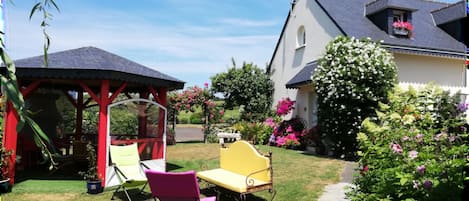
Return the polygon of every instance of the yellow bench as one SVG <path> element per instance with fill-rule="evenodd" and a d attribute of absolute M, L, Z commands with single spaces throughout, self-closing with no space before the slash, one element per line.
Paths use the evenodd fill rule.
<path fill-rule="evenodd" d="M 246 141 L 236 141 L 227 148 L 220 148 L 220 168 L 198 172 L 197 177 L 202 180 L 215 185 L 234 192 L 239 193 L 241 200 L 246 200 L 246 195 L 268 189 L 274 199 L 275 193 L 273 186 L 272 156 L 271 152 L 266 156 L 261 155 L 255 147 Z"/>

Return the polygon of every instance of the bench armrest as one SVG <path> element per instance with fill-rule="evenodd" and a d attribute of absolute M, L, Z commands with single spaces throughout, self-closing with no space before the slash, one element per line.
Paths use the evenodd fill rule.
<path fill-rule="evenodd" d="M 247 186 L 251 187 L 254 186 L 254 182 L 255 183 L 253 178 L 250 178 L 254 175 L 262 172 L 265 171 L 271 170 L 271 167 L 269 167 L 264 169 L 263 169 L 253 172 L 246 176 L 245 182 Z"/>

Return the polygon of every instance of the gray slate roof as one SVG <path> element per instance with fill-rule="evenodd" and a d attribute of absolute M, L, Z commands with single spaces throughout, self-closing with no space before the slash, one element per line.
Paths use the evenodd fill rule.
<path fill-rule="evenodd" d="M 462 1 L 459 2 L 444 8 L 438 10 L 432 11 L 432 14 L 436 24 L 440 25 L 446 23 L 466 17 L 467 17 L 468 11 L 468 6 L 466 2 Z"/>
<path fill-rule="evenodd" d="M 420 48 L 431 50 L 435 50 L 455 52 L 464 54 L 466 51 L 466 46 L 452 37 L 434 24 L 433 18 L 431 12 L 448 6 L 450 4 L 424 0 L 388 0 L 393 4 L 406 7 L 407 8 L 416 9 L 412 14 L 412 23 L 414 27 L 414 39 L 393 37 L 377 27 L 375 24 L 364 15 L 365 9 L 365 5 L 371 0 L 316 0 L 323 9 L 342 31 L 346 35 L 358 38 L 369 37 L 376 41 L 383 40 L 383 44 L 405 47 Z"/>
<path fill-rule="evenodd" d="M 308 84 L 312 82 L 311 77 L 311 76 L 316 68 L 317 66 L 317 61 L 313 61 L 305 65 L 305 67 L 299 72 L 289 81 L 287 82 L 286 87 L 289 88 L 298 88 L 301 86 Z"/>
<path fill-rule="evenodd" d="M 464 53 L 469 52 L 469 48 L 457 40 L 435 25 L 434 20 L 443 23 L 462 17 L 466 17 L 469 12 L 469 6 L 464 2 L 459 2 L 455 4 L 451 4 L 424 0 L 387 0 L 378 2 L 379 5 L 370 5 L 371 0 L 316 0 L 321 7 L 334 22 L 344 35 L 359 38 L 369 37 L 376 41 L 383 40 L 383 45 L 392 51 L 405 53 L 420 54 L 439 56 L 450 56 L 463 57 Z M 412 10 L 412 23 L 414 27 L 414 36 L 412 39 L 406 38 L 398 38 L 390 35 L 378 27 L 363 14 L 367 12 L 372 13 L 378 11 L 384 7 L 405 8 Z M 303 85 L 311 83 L 311 75 L 318 63 L 314 61 L 309 63 L 286 84 L 286 88 L 298 88 Z M 274 55 L 278 47 L 278 42 Z M 368 6 L 365 10 L 366 4 Z"/>
<path fill-rule="evenodd" d="M 16 60 L 17 74 L 18 78 L 38 78 L 61 79 L 105 79 L 123 81 L 153 86 L 164 87 L 171 89 L 182 89 L 184 85 L 183 81 L 137 63 L 117 55 L 95 47 L 81 47 L 83 48 L 74 49 L 48 54 L 48 68 L 43 68 L 43 55 L 39 56 Z"/>

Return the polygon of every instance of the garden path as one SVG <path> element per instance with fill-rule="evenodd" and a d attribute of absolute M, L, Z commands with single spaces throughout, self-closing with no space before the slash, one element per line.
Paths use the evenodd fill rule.
<path fill-rule="evenodd" d="M 176 137 L 176 141 L 179 142 L 198 141 L 202 141 L 204 140 L 204 136 L 203 132 L 201 128 L 191 127 L 176 127 L 175 131 Z"/>
<path fill-rule="evenodd" d="M 355 171 L 357 164 L 353 162 L 347 162 L 349 161 L 345 162 L 345 166 L 343 171 L 341 175 L 341 180 L 339 183 L 327 185 L 324 192 L 323 193 L 320 197 L 318 201 L 349 201 L 347 200 L 345 195 L 347 186 L 351 186 L 352 185 L 353 175 Z"/>

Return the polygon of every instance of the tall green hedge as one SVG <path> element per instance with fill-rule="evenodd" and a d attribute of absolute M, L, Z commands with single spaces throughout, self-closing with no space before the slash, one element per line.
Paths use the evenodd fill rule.
<path fill-rule="evenodd" d="M 357 147 L 356 136 L 362 121 L 373 114 L 379 102 L 386 102 L 388 92 L 393 88 L 397 80 L 397 68 L 393 60 L 393 56 L 378 43 L 373 42 L 369 39 L 358 39 L 340 36 L 328 44 L 324 56 L 319 59 L 317 68 L 313 74 L 312 79 L 318 95 L 318 122 L 322 133 L 333 143 L 332 150 L 336 156 L 347 157 L 353 157 Z"/>

